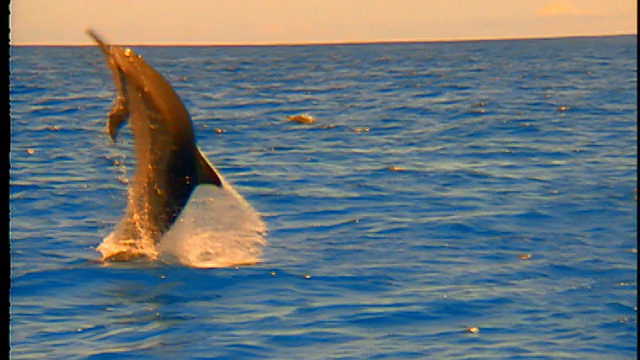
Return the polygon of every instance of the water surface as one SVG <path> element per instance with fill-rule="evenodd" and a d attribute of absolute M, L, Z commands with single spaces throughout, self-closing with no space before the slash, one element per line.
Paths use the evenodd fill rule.
<path fill-rule="evenodd" d="M 637 99 L 637 36 L 620 37 L 443 43 L 267 47 L 140 47 L 134 49 L 169 79 L 191 113 L 199 145 L 224 176 L 263 216 L 269 232 L 262 265 L 223 269 L 199 269 L 150 263 L 96 264 L 96 247 L 121 219 L 126 203 L 126 179 L 133 173 L 132 137 L 127 126 L 113 145 L 104 129 L 114 93 L 102 56 L 94 47 L 11 47 L 11 124 L 10 183 L 11 299 L 11 358 L 118 359 L 204 358 L 349 359 L 467 358 L 472 359 L 633 359 L 637 353 Z M 318 120 L 312 124 L 288 123 L 287 116 L 307 113 Z M 478 334 L 467 333 L 467 327 L 479 327 Z"/>

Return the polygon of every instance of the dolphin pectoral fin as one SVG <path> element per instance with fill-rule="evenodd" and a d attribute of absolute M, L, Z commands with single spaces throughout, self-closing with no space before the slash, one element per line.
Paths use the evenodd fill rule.
<path fill-rule="evenodd" d="M 129 114 L 129 111 L 126 100 L 123 96 L 118 96 L 115 101 L 112 109 L 108 115 L 107 130 L 113 142 L 115 142 L 118 130 L 122 127 Z"/>
<path fill-rule="evenodd" d="M 216 170 L 206 158 L 197 146 L 194 151 L 195 153 L 197 170 L 198 180 L 198 184 L 211 184 L 222 188 L 222 182 L 221 177 Z"/>
<path fill-rule="evenodd" d="M 113 107 L 108 115 L 107 128 L 109 135 L 114 143 L 116 140 L 117 133 L 120 128 L 128 118 L 129 114 L 129 105 L 127 100 L 126 83 L 126 79 L 123 73 L 115 64 L 112 58 L 108 56 L 106 60 L 115 87 L 117 91 L 117 95 Z"/>
<path fill-rule="evenodd" d="M 117 91 L 117 95 L 112 109 L 108 115 L 107 130 L 113 142 L 115 142 L 118 131 L 128 117 L 129 113 L 129 109 L 127 101 L 126 86 L 126 79 L 121 69 L 119 69 L 111 55 L 112 48 L 92 29 L 86 29 L 86 33 L 93 39 L 104 54 L 107 66 L 111 74 L 114 85 Z"/>

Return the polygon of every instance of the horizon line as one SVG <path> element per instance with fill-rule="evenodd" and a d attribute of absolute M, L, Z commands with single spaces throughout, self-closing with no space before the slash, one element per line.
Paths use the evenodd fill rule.
<path fill-rule="evenodd" d="M 540 35 L 504 37 L 453 38 L 433 39 L 424 38 L 422 39 L 406 39 L 408 38 L 394 39 L 356 40 L 326 41 L 287 41 L 265 42 L 173 42 L 169 43 L 159 42 L 151 42 L 127 43 L 113 44 L 120 46 L 140 46 L 193 47 L 231 47 L 254 46 L 311 46 L 334 45 L 356 45 L 379 44 L 408 43 L 431 43 L 464 42 L 499 41 L 528 40 L 541 40 L 571 38 L 592 38 L 622 36 L 637 36 L 637 33 L 625 33 L 619 33 L 588 35 L 581 34 L 569 35 Z M 51 42 L 26 42 L 12 43 L 10 39 L 9 46 L 50 46 L 83 47 L 96 46 L 92 41 L 59 43 Z"/>

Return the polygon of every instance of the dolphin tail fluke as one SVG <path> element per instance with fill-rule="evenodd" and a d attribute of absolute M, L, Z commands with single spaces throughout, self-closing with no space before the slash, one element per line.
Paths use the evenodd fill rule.
<path fill-rule="evenodd" d="M 211 184 L 222 188 L 222 182 L 220 174 L 217 171 L 206 158 L 202 153 L 200 149 L 196 145 L 195 152 L 195 156 L 197 163 L 198 184 Z"/>

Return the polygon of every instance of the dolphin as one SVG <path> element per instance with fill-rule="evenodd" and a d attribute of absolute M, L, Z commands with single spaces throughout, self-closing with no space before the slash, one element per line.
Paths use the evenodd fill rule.
<path fill-rule="evenodd" d="M 114 236 L 123 243 L 146 241 L 153 247 L 176 221 L 197 185 L 206 184 L 221 188 L 227 185 L 219 173 L 203 154 L 196 144 L 191 117 L 177 94 L 165 78 L 131 49 L 107 44 L 93 29 L 86 29 L 87 33 L 97 44 L 105 56 L 106 64 L 111 74 L 117 94 L 113 107 L 108 116 L 107 129 L 112 141 L 116 141 L 117 132 L 128 118 L 132 130 L 136 162 L 135 171 L 129 183 L 129 200 L 123 221 L 110 236 Z M 138 255 L 130 251 L 109 252 L 101 251 L 105 260 L 127 260 Z"/>

